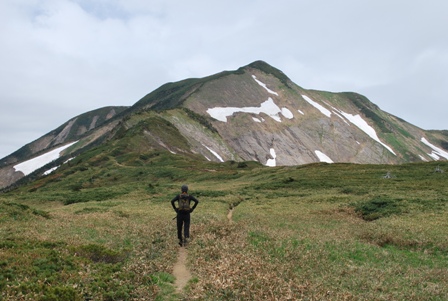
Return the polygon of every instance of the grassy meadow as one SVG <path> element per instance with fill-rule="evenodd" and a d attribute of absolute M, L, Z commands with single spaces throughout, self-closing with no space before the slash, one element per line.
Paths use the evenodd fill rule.
<path fill-rule="evenodd" d="M 398 165 L 314 164 L 296 167 L 264 167 L 253 162 L 228 162 L 220 164 L 193 160 L 163 152 L 155 152 L 133 156 L 120 149 L 110 152 L 99 149 L 88 156 L 79 156 L 50 175 L 0 195 L 0 300 L 324 300 L 448 300 L 448 164 L 444 162 Z M 191 193 L 201 201 L 192 216 L 191 242 L 188 248 L 187 266 L 193 276 L 181 295 L 176 293 L 172 271 L 178 255 L 178 249 L 174 213 L 169 202 L 184 183 L 189 184 Z M 232 207 L 232 221 L 226 217 Z M 434 172 L 438 166 L 447 172 Z"/>

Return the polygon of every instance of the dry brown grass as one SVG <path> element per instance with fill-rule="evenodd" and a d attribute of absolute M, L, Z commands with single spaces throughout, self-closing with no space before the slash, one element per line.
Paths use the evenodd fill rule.
<path fill-rule="evenodd" d="M 448 248 L 446 204 L 447 189 L 443 178 L 433 178 L 428 182 L 424 166 L 417 166 L 407 174 L 398 174 L 397 179 L 387 181 L 378 176 L 383 173 L 380 167 L 313 165 L 309 167 L 243 170 L 216 164 L 212 173 L 202 165 L 190 183 L 194 193 L 199 192 L 199 206 L 192 215 L 191 242 L 188 248 L 187 266 L 192 274 L 192 279 L 181 294 L 176 293 L 172 273 L 178 254 L 178 249 L 174 216 L 169 200 L 184 182 L 165 184 L 161 181 L 129 186 L 116 187 L 116 197 L 99 202 L 76 203 L 65 206 L 60 202 L 46 200 L 69 194 L 61 184 L 55 192 L 49 184 L 34 192 L 5 196 L 0 203 L 8 212 L 0 212 L 0 280 L 1 300 L 56 300 L 50 296 L 73 296 L 65 300 L 84 300 L 86 296 L 98 300 L 381 300 L 448 300 Z M 366 204 L 383 196 L 400 210 L 371 221 L 364 220 L 361 212 L 355 210 L 359 204 Z M 180 173 L 165 169 L 165 163 L 156 174 L 170 176 Z M 125 173 L 141 176 L 141 171 L 128 167 Z M 83 197 L 97 196 L 97 191 L 85 189 Z M 233 207 L 231 223 L 227 218 L 228 209 Z M 7 202 L 16 202 L 17 206 L 2 205 Z M 50 218 L 38 210 L 46 211 Z M 22 208 L 21 203 L 31 206 Z M 194 173 L 189 169 L 183 173 Z"/>
<path fill-rule="evenodd" d="M 393 226 L 384 226 L 397 241 L 391 241 L 392 247 L 380 246 L 374 239 L 360 236 L 371 231 L 372 224 L 363 221 L 350 209 L 342 209 L 339 205 L 324 203 L 311 204 L 303 203 L 300 210 L 293 210 L 298 207 L 296 202 L 286 203 L 280 200 L 271 202 L 268 206 L 248 201 L 235 208 L 233 214 L 235 221 L 229 224 L 224 218 L 205 221 L 198 225 L 194 243 L 190 249 L 190 266 L 198 281 L 190 285 L 189 298 L 200 300 L 444 300 L 448 292 L 446 288 L 448 274 L 443 263 L 445 255 L 433 262 L 420 251 L 408 251 L 403 248 L 414 247 L 399 240 L 400 235 L 393 234 Z M 432 226 L 425 226 L 424 234 Z M 408 230 L 415 231 L 409 224 Z M 380 231 L 377 237 L 383 237 Z"/>

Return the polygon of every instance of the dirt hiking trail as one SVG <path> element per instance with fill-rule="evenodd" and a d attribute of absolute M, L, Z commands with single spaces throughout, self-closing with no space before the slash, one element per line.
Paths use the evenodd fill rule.
<path fill-rule="evenodd" d="M 173 274 L 176 278 L 175 282 L 176 292 L 178 293 L 182 292 L 183 289 L 191 278 L 191 274 L 187 268 L 186 265 L 187 253 L 187 249 L 184 247 L 179 247 L 178 259 L 173 269 Z"/>
<path fill-rule="evenodd" d="M 230 224 L 231 223 L 234 221 L 232 221 L 233 213 L 233 208 L 230 208 L 228 211 L 227 218 Z"/>
<path fill-rule="evenodd" d="M 176 263 L 173 268 L 173 274 L 176 279 L 174 284 L 176 289 L 176 293 L 181 293 L 188 282 L 192 277 L 190 272 L 186 266 L 187 257 L 188 253 L 186 247 L 180 247 L 178 254 L 178 259 Z M 233 207 L 229 209 L 227 216 L 229 223 L 232 223 Z"/>

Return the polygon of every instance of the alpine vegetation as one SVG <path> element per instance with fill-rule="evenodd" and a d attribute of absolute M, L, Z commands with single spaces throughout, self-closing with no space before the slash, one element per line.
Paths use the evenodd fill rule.
<path fill-rule="evenodd" d="M 166 84 L 148 94 L 130 107 L 107 107 L 83 114 L 0 160 L 0 300 L 352 300 L 448 300 L 448 189 L 447 182 L 448 136 L 446 131 L 426 131 L 382 110 L 363 96 L 352 92 L 334 93 L 305 89 L 290 81 L 285 74 L 264 62 L 258 61 L 234 71 L 227 71 L 206 77 Z"/>

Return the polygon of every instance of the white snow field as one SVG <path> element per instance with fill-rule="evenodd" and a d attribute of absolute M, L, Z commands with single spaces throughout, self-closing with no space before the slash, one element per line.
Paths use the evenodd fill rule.
<path fill-rule="evenodd" d="M 427 154 L 436 160 L 439 160 L 441 156 L 442 157 L 445 157 L 443 158 L 448 159 L 448 152 L 447 152 L 440 148 L 430 143 L 426 138 L 422 137 L 421 140 L 421 142 L 433 149 L 433 152 L 431 154 Z"/>
<path fill-rule="evenodd" d="M 332 163 L 334 163 L 328 156 L 320 151 L 316 150 L 315 153 L 318 157 L 321 162 Z"/>
<path fill-rule="evenodd" d="M 36 170 L 53 161 L 60 157 L 60 152 L 78 142 L 79 141 L 77 141 L 70 143 L 55 149 L 39 156 L 29 160 L 25 161 L 12 167 L 17 171 L 22 172 L 25 176 L 30 174 Z"/>
<path fill-rule="evenodd" d="M 270 153 L 273 158 L 274 159 L 268 159 L 265 165 L 271 167 L 275 167 L 276 165 L 276 153 L 274 148 L 270 148 Z"/>
<path fill-rule="evenodd" d="M 274 120 L 278 122 L 282 122 L 279 115 L 283 111 L 274 103 L 273 99 L 269 97 L 265 102 L 261 103 L 260 107 L 217 107 L 208 109 L 207 112 L 210 116 L 218 120 L 223 122 L 227 122 L 227 117 L 231 116 L 235 113 L 240 112 L 246 113 L 259 114 L 263 113 L 274 119 Z M 289 113 L 285 111 L 287 115 L 292 114 L 288 109 Z"/>

